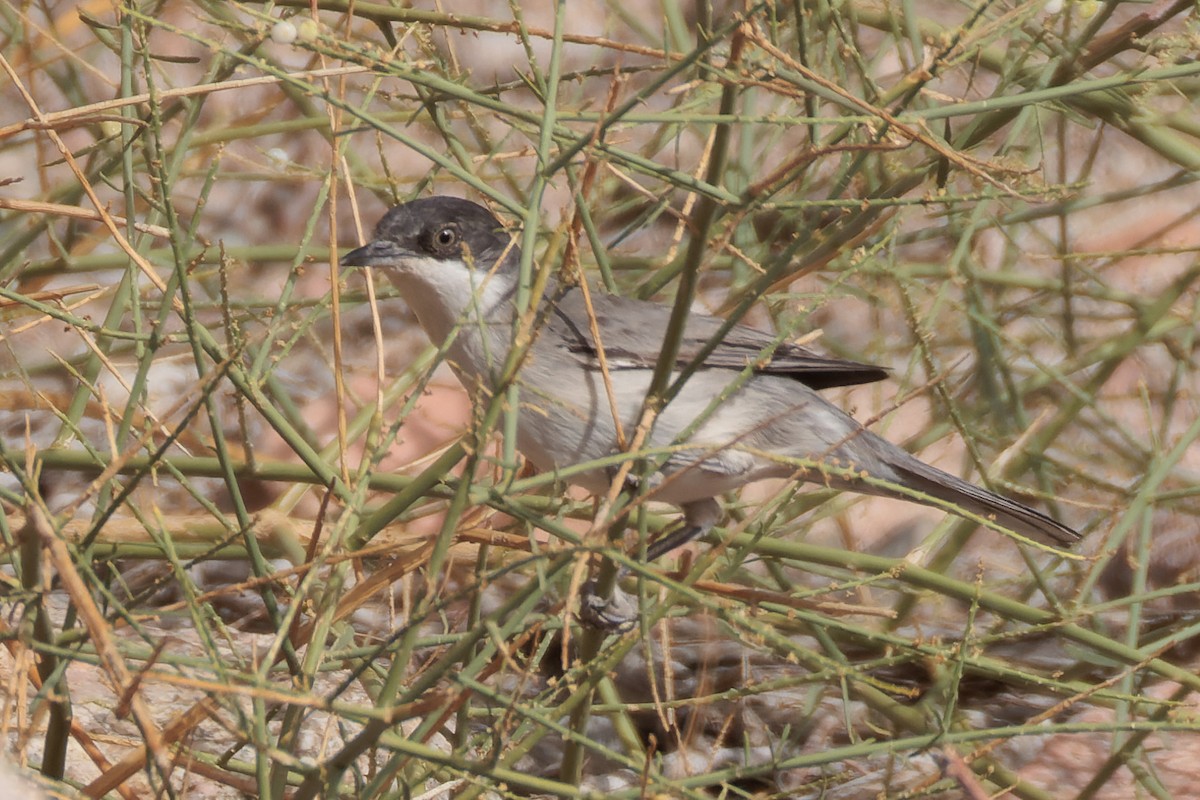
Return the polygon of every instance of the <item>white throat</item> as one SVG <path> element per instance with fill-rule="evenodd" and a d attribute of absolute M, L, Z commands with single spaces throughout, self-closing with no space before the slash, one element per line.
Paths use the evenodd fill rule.
<path fill-rule="evenodd" d="M 400 264 L 386 266 L 382 269 L 413 310 L 430 340 L 440 346 L 453 337 L 448 353 L 448 361 L 466 384 L 480 377 L 490 384 L 503 365 L 510 348 L 515 288 L 509 276 L 494 271 L 486 272 L 471 268 L 461 260 L 442 260 L 415 256 L 407 258 Z"/>

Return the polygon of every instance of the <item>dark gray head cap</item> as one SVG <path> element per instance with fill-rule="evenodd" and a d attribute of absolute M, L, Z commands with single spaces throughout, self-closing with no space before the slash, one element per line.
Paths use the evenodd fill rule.
<path fill-rule="evenodd" d="M 514 263 L 513 254 L 519 252 L 510 235 L 492 213 L 479 204 L 457 197 L 436 196 L 413 200 L 390 210 L 379 223 L 374 234 L 375 241 L 388 241 L 403 251 L 441 260 L 468 258 L 480 269 L 490 270 L 502 256 L 506 263 Z"/>

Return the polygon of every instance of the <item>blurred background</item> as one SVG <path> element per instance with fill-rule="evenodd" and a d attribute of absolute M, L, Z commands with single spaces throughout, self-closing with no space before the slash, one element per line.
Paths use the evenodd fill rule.
<path fill-rule="evenodd" d="M 1194 797 L 1195 750 L 1198 477 L 1197 355 L 1200 129 L 1195 8 L 1187 2 L 769 3 L 294 3 L 16 3 L 0 8 L 0 629 L 5 757 L 65 796 L 474 797 L 609 795 L 615 797 Z M 889 381 L 826 394 L 873 429 L 938 466 L 1045 510 L 1085 535 L 1069 555 L 1026 546 L 938 510 L 766 482 L 723 500 L 731 516 L 717 538 L 641 572 L 638 629 L 606 638 L 580 629 L 572 614 L 581 581 L 610 543 L 591 537 L 593 502 L 529 470 L 487 429 L 389 284 L 336 264 L 396 202 L 447 193 L 485 203 L 515 229 L 537 230 L 537 265 L 605 291 L 671 302 L 682 274 L 698 275 L 697 311 L 730 316 L 892 372 Z M 671 523 L 671 508 L 651 507 L 624 540 Z"/>

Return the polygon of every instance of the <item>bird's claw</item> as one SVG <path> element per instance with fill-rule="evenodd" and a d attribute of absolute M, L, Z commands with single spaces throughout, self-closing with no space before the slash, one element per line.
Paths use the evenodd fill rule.
<path fill-rule="evenodd" d="M 594 580 L 586 583 L 582 590 L 580 598 L 580 619 L 583 624 L 594 629 L 615 633 L 624 633 L 634 628 L 638 617 L 639 607 L 637 598 L 618 587 L 614 587 L 611 597 L 604 597 L 598 591 Z"/>

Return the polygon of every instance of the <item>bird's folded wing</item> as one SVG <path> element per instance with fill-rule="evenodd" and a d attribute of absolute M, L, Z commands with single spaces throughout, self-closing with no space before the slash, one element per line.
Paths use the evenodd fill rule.
<path fill-rule="evenodd" d="M 609 369 L 651 368 L 657 363 L 669 324 L 670 308 L 659 304 L 594 292 L 591 296 L 591 313 L 578 287 L 564 287 L 549 290 L 556 307 L 547 322 L 561 337 L 570 351 L 590 358 L 595 356 L 597 347 L 588 317 L 593 313 Z M 824 356 L 799 345 L 779 341 L 778 337 L 747 326 L 737 325 L 730 329 L 712 351 L 703 357 L 703 367 L 740 370 L 752 364 L 758 373 L 791 377 L 815 390 L 873 382 L 887 377 L 887 371 L 877 366 Z M 693 312 L 689 314 L 676 365 L 681 368 L 694 362 L 718 334 L 725 321 L 718 318 Z"/>

